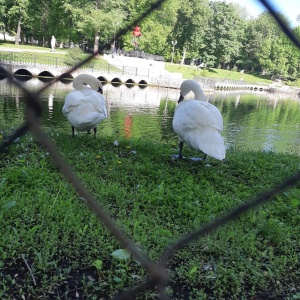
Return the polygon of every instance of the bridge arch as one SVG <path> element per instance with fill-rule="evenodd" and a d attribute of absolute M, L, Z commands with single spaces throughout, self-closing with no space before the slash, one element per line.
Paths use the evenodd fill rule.
<path fill-rule="evenodd" d="M 70 79 L 71 80 L 75 78 L 69 73 L 64 73 L 60 75 L 59 78 L 60 79 Z"/>
<path fill-rule="evenodd" d="M 99 76 L 98 79 L 101 83 L 102 85 L 106 85 L 108 82 L 107 78 L 106 78 L 103 76 Z"/>
<path fill-rule="evenodd" d="M 139 87 L 141 88 L 145 88 L 148 84 L 145 80 L 141 80 L 138 84 Z"/>
<path fill-rule="evenodd" d="M 122 85 L 122 83 L 121 79 L 116 77 L 117 78 L 113 78 L 111 81 L 111 84 L 116 87 Z"/>
<path fill-rule="evenodd" d="M 25 69 L 17 69 L 19 70 L 15 71 L 14 76 L 24 76 L 33 77 L 32 73 L 29 71 Z"/>
<path fill-rule="evenodd" d="M 52 82 L 54 79 L 54 77 L 38 77 L 38 79 L 42 82 L 47 83 L 48 82 Z"/>
<path fill-rule="evenodd" d="M 37 75 L 39 76 L 37 77 L 49 77 L 47 78 L 51 77 L 49 78 L 54 78 L 54 76 L 51 72 L 47 71 L 43 71 Z"/>
<path fill-rule="evenodd" d="M 0 80 L 2 80 L 6 78 L 7 77 L 6 73 L 7 75 L 7 71 L 4 69 L 0 67 Z"/>
<path fill-rule="evenodd" d="M 134 86 L 135 85 L 135 81 L 132 79 L 128 79 L 125 83 L 126 87 L 130 88 Z"/>

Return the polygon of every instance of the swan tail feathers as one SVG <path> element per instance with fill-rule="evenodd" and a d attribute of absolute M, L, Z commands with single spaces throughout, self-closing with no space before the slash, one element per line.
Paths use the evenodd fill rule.
<path fill-rule="evenodd" d="M 184 138 L 187 144 L 196 150 L 200 150 L 209 156 L 213 157 L 219 160 L 225 159 L 226 152 L 223 138 L 221 135 L 219 130 L 210 127 L 206 127 L 199 131 L 190 131 Z"/>

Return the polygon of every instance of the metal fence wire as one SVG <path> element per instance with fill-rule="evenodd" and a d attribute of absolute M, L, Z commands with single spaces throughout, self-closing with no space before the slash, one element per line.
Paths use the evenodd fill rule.
<path fill-rule="evenodd" d="M 80 196 L 84 199 L 91 210 L 121 244 L 130 251 L 137 260 L 148 270 L 149 274 L 148 279 L 144 282 L 126 291 L 120 292 L 114 299 L 134 299 L 137 294 L 149 289 L 156 289 L 158 294 L 159 299 L 170 299 L 166 292 L 166 287 L 170 279 L 167 269 L 167 265 L 170 258 L 180 249 L 199 238 L 236 219 L 246 212 L 259 206 L 268 201 L 272 201 L 274 196 L 295 185 L 300 182 L 300 171 L 292 175 L 284 181 L 263 194 L 257 195 L 255 199 L 240 206 L 235 207 L 231 212 L 218 218 L 212 222 L 207 224 L 184 236 L 173 244 L 168 246 L 161 255 L 158 262 L 153 262 L 144 254 L 136 246 L 122 231 L 95 198 L 89 193 L 84 185 L 75 175 L 59 151 L 45 133 L 40 125 L 40 117 L 42 113 L 42 109 L 39 98 L 40 94 L 59 79 L 56 79 L 50 83 L 46 84 L 45 87 L 36 92 L 31 92 L 22 87 L 18 82 L 13 80 L 13 75 L 2 69 L 10 82 L 15 85 L 24 92 L 26 101 L 25 123 L 21 126 L 4 141 L 0 144 L 0 153 L 3 153 L 5 149 L 11 145 L 15 139 L 24 135 L 27 131 L 31 131 L 41 146 L 46 148 L 52 158 L 53 162 L 60 171 L 74 187 Z M 278 16 L 275 11 L 273 6 L 267 0 L 257 0 L 265 6 L 285 33 L 296 46 L 300 47 L 300 42 L 293 33 Z M 120 37 L 154 10 L 158 8 L 166 0 L 160 0 L 155 3 L 137 19 L 116 34 L 116 38 Z M 98 53 L 95 53 L 69 70 L 69 74 L 89 61 Z M 111 45 L 112 40 L 106 45 L 100 48 L 100 52 L 108 45 Z"/>

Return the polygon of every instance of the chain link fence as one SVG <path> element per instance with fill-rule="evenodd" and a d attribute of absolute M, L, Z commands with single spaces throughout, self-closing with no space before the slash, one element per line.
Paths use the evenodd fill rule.
<path fill-rule="evenodd" d="M 71 168 L 66 161 L 61 155 L 55 145 L 48 137 L 40 125 L 40 117 L 42 113 L 42 108 L 39 100 L 39 96 L 43 90 L 51 86 L 55 81 L 48 84 L 43 88 L 37 92 L 31 92 L 23 88 L 17 81 L 13 80 L 13 75 L 6 71 L 7 79 L 25 93 L 27 109 L 25 115 L 25 122 L 9 137 L 0 145 L 0 153 L 4 153 L 5 149 L 11 145 L 15 139 L 24 135 L 27 131 L 31 131 L 41 146 L 45 148 L 52 158 L 53 162 L 60 171 L 74 187 L 78 194 L 84 199 L 91 210 L 121 244 L 130 251 L 133 255 L 148 271 L 149 275 L 146 281 L 126 291 L 120 292 L 114 299 L 133 299 L 135 295 L 149 289 L 156 289 L 160 299 L 169 299 L 166 289 L 170 279 L 167 267 L 170 258 L 180 249 L 187 245 L 233 220 L 235 220 L 248 211 L 257 207 L 268 201 L 272 201 L 275 196 L 300 182 L 300 172 L 293 174 L 283 182 L 264 193 L 257 196 L 254 200 L 232 209 L 230 213 L 226 214 L 188 234 L 166 248 L 161 255 L 158 262 L 151 261 L 123 232 L 116 224 L 112 218 L 106 213 L 104 209 L 88 190 L 86 186 L 77 178 Z M 270 3 L 265 0 L 259 1 L 266 7 L 282 29 L 293 42 L 300 48 L 300 43 L 291 31 L 278 16 Z M 120 31 L 116 34 L 116 38 L 120 37 L 135 24 L 137 24 L 153 10 L 158 8 L 165 0 L 159 0 L 146 11 L 136 20 L 126 28 Z M 95 53 L 69 70 L 70 73 L 88 63 L 96 54 Z"/>

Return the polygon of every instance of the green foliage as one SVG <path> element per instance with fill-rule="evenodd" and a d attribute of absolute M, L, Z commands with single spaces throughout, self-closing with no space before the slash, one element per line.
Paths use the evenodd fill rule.
<path fill-rule="evenodd" d="M 300 78 L 294 81 L 291 81 L 287 82 L 287 85 L 291 86 L 300 87 Z"/>
<path fill-rule="evenodd" d="M 74 66 L 82 60 L 82 55 L 83 53 L 81 49 L 79 48 L 74 48 L 72 49 L 68 49 L 65 60 L 65 64 L 70 66 Z"/>
<path fill-rule="evenodd" d="M 172 35 L 172 39 L 176 39 L 178 43 L 177 49 L 179 46 L 181 49 L 186 48 L 187 51 L 186 56 L 189 57 L 198 58 L 203 49 L 205 45 L 204 39 L 208 29 L 209 20 L 211 17 L 212 12 L 210 10 L 208 5 L 208 1 L 181 1 L 181 6 L 178 12 L 177 19 L 174 27 L 174 31 Z M 168 42 L 171 44 L 171 41 Z"/>
<path fill-rule="evenodd" d="M 142 34 L 138 41 L 140 50 L 153 54 L 164 56 L 167 61 L 171 60 L 173 50 L 171 41 L 177 41 L 174 53 L 174 61 L 183 63 L 204 62 L 207 67 L 218 68 L 229 70 L 245 70 L 266 75 L 270 78 L 278 78 L 294 80 L 300 76 L 300 52 L 282 32 L 269 13 L 264 12 L 255 18 L 250 18 L 249 14 L 241 5 L 219 1 L 175 0 L 167 0 L 143 19 L 138 19 L 156 0 L 114 0 L 92 1 L 74 0 L 55 0 L 51 1 L 41 0 L 0 0 L 0 25 L 2 30 L 13 35 L 20 34 L 21 43 L 33 44 L 38 43 L 43 46 L 48 46 L 52 34 L 61 45 L 87 45 L 89 50 L 98 51 L 98 45 L 103 50 L 111 49 L 112 44 L 121 49 L 134 50 L 134 42 L 132 34 L 133 28 L 129 28 L 121 37 L 117 32 L 129 24 L 140 25 Z M 300 36 L 300 26 L 293 29 L 296 35 Z M 284 16 L 279 15 L 287 25 L 287 20 Z M 133 24 L 137 18 L 139 24 Z"/>
<path fill-rule="evenodd" d="M 238 14 L 235 6 L 220 2 L 210 2 L 210 6 L 212 10 L 212 18 L 210 19 L 209 26 L 205 40 L 206 48 L 203 55 L 204 61 L 208 61 L 208 66 L 212 66 L 221 65 L 223 69 L 238 56 L 242 47 L 242 42 L 244 38 L 244 33 L 245 21 Z M 215 56 L 215 60 L 211 62 L 206 59 L 206 56 L 211 58 Z"/>
<path fill-rule="evenodd" d="M 71 140 L 69 132 L 62 129 L 50 129 L 47 133 L 71 165 L 73 170 L 99 202 L 131 239 L 154 260 L 156 261 L 165 247 L 183 235 L 227 212 L 237 205 L 272 187 L 299 170 L 299 157 L 294 155 L 228 149 L 226 160 L 222 162 L 210 158 L 208 163 L 172 160 L 171 156 L 177 149 L 176 144 L 147 139 L 119 139 L 119 146 L 114 145 L 115 135 L 103 135 L 95 139 L 83 134 Z M 15 142 L 0 159 L 0 226 L 1 230 L 0 247 L 0 294 L 3 299 L 23 297 L 39 298 L 46 294 L 58 295 L 58 291 L 71 298 L 75 295 L 74 286 L 81 297 L 91 299 L 112 298 L 116 291 L 125 289 L 146 279 L 148 274 L 112 236 L 90 211 L 85 202 L 55 168 L 49 155 L 28 134 Z M 300 193 L 299 185 L 277 196 L 272 201 L 181 250 L 170 260 L 168 268 L 172 276 L 168 291 L 174 299 L 183 299 L 188 292 L 189 299 L 248 299 L 262 295 L 280 298 L 288 297 L 297 299 L 299 283 L 299 203 Z M 18 124 L 1 122 L 1 140 L 11 133 Z M 299 123 L 299 115 L 284 115 L 279 108 L 276 115 L 281 118 L 292 118 Z M 23 258 L 29 263 L 38 285 L 34 286 Z M 136 299 L 158 299 L 155 293 L 147 292 Z M 196 155 L 194 151 L 186 149 L 186 156 Z M 267 112 L 261 118 L 271 118 Z M 252 141 L 258 136 L 255 130 Z M 249 116 L 244 122 L 252 122 Z"/>

